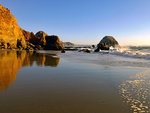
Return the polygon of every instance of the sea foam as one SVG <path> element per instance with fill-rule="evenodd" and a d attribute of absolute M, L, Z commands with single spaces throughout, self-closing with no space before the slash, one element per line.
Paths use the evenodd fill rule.
<path fill-rule="evenodd" d="M 122 56 L 136 58 L 140 58 L 150 60 L 150 47 L 124 47 L 116 48 L 110 47 L 110 50 L 108 51 L 100 51 L 100 53 L 109 53 L 109 54 Z"/>

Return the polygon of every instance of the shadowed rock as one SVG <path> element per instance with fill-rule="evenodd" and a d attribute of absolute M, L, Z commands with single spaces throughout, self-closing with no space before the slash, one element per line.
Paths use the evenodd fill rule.
<path fill-rule="evenodd" d="M 114 47 L 119 45 L 119 44 L 115 39 L 114 37 L 110 36 L 105 36 L 100 42 L 99 44 L 105 43 L 106 46 L 107 44 L 110 48 L 111 46 Z"/>
<path fill-rule="evenodd" d="M 45 37 L 46 43 L 46 44 L 44 48 L 46 50 L 62 50 L 63 49 L 63 45 L 62 47 L 60 40 L 58 36 L 53 35 L 51 36 L 47 36 Z"/>
<path fill-rule="evenodd" d="M 97 49 L 94 51 L 97 52 L 100 50 L 110 50 L 108 49 L 112 46 L 113 47 L 119 46 L 119 43 L 115 40 L 116 39 L 111 36 L 105 36 L 100 42 L 97 46 Z"/>
<path fill-rule="evenodd" d="M 46 44 L 46 42 L 45 37 L 49 35 L 45 33 L 46 32 L 40 31 L 35 34 L 35 35 L 38 39 L 39 40 L 39 44 L 42 46 L 45 46 Z"/>

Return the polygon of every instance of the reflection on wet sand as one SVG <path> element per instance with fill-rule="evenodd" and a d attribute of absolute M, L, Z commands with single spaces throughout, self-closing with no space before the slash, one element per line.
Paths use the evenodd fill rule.
<path fill-rule="evenodd" d="M 9 86 L 16 78 L 17 73 L 21 67 L 26 66 L 31 66 L 35 63 L 34 62 L 39 66 L 48 66 L 57 67 L 59 64 L 60 59 L 59 57 L 55 57 L 48 55 L 43 54 L 34 52 L 20 51 L 0 51 L 0 91 L 6 89 L 4 88 L 8 88 Z"/>
<path fill-rule="evenodd" d="M 59 57 L 55 57 L 51 55 L 41 53 L 31 52 L 26 52 L 26 56 L 24 61 L 23 66 L 33 66 L 34 62 L 39 66 L 46 66 L 57 67 L 59 64 L 60 58 Z"/>

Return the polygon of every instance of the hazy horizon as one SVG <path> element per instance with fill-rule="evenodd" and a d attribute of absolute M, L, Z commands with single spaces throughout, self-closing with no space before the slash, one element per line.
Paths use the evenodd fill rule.
<path fill-rule="evenodd" d="M 35 0 L 28 0 L 24 1 L 16 0 L 10 1 L 12 0 L 1 0 L 0 2 L 4 7 L 8 8 L 18 21 L 18 25 L 24 29 L 31 32 L 31 31 L 35 33 L 41 30 L 45 32 L 50 35 L 58 35 L 62 41 L 66 42 L 70 42 L 78 44 L 97 44 L 103 37 L 107 35 L 112 36 L 119 42 L 119 44 L 123 46 L 128 45 L 141 46 L 145 45 L 146 46 L 150 45 L 150 35 L 149 31 L 150 27 L 150 0 L 145 0 L 144 2 L 140 0 L 131 0 L 133 1 L 128 0 L 124 1 L 120 0 L 108 1 L 110 0 L 92 0 L 94 1 L 86 0 L 81 0 L 83 1 L 78 0 L 74 1 L 75 0 L 45 0 L 43 1 L 39 0 L 33 1 Z"/>

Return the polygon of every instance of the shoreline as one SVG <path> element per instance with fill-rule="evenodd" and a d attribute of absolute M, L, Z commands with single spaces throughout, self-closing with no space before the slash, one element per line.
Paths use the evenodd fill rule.
<path fill-rule="evenodd" d="M 62 110 L 65 112 L 71 112 L 71 113 L 75 112 L 82 113 L 84 112 L 89 113 L 93 112 L 98 113 L 103 111 L 103 113 L 113 112 L 118 113 L 122 112 L 129 113 L 131 112 L 130 107 L 131 107 L 128 103 L 124 102 L 124 98 L 122 98 L 122 94 L 119 93 L 121 88 L 119 86 L 127 80 L 130 80 L 130 77 L 140 72 L 144 72 L 146 69 L 142 67 L 138 69 L 133 67 L 129 68 L 121 66 L 115 67 L 117 66 L 112 66 L 108 67 L 101 64 L 100 66 L 95 65 L 80 63 L 82 62 L 87 62 L 87 60 L 95 59 L 95 61 L 102 59 L 102 62 L 105 58 L 107 60 L 106 56 L 102 57 L 100 54 L 94 57 L 96 54 L 79 53 L 77 54 L 73 52 L 68 52 L 65 54 L 59 54 L 60 58 L 55 58 L 57 57 L 52 58 L 50 54 L 31 54 L 27 52 L 21 52 L 18 54 L 12 51 L 4 56 L 2 55 L 0 60 L 1 64 L 1 77 L 4 78 L 0 80 L 5 80 L 12 77 L 12 71 L 16 71 L 15 72 L 11 81 L 12 82 L 8 82 L 9 87 L 4 90 L 0 92 L 1 98 L 0 106 L 4 106 L 0 110 L 6 113 L 10 111 L 12 106 L 19 106 L 23 109 L 17 109 L 17 107 L 12 107 L 17 111 L 25 113 L 27 109 L 31 112 L 32 111 L 39 113 L 43 112 L 36 108 L 40 106 L 41 110 L 45 110 L 47 112 L 62 112 Z M 65 59 L 66 57 L 72 59 L 77 59 L 77 56 L 81 59 L 79 59 L 80 62 L 73 61 L 69 61 Z M 13 96 L 14 101 L 13 104 L 10 101 Z M 27 103 L 23 96 L 29 99 Z M 34 104 L 34 106 L 30 106 L 29 102 Z M 2 109 L 6 107 L 10 109 Z M 20 105 L 20 98 L 22 102 Z M 80 107 L 83 109 L 76 109 Z M 50 103 L 51 107 L 48 107 Z M 23 93 L 18 93 L 18 91 L 21 92 Z M 37 103 L 37 98 L 39 98 Z M 7 92 L 7 95 L 4 94 Z M 110 59 L 113 60 L 113 58 Z"/>

